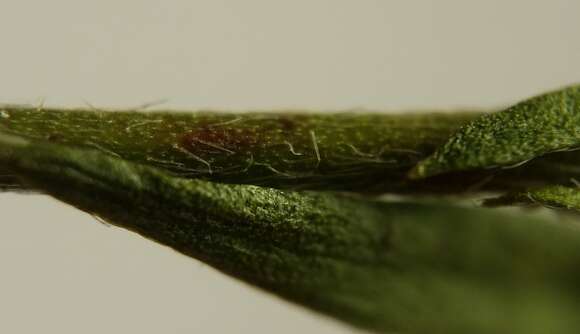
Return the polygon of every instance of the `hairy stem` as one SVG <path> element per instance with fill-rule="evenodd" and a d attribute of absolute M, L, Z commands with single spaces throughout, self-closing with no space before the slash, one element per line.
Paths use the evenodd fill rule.
<path fill-rule="evenodd" d="M 353 191 L 363 193 L 460 193 L 480 191 L 514 191 L 553 184 L 569 185 L 573 180 L 580 179 L 580 152 L 565 152 L 548 154 L 523 165 L 490 168 L 485 166 L 467 171 L 453 171 L 437 176 L 419 180 L 410 180 L 406 175 L 416 164 L 432 154 L 464 125 L 481 117 L 481 112 L 386 114 L 376 113 L 309 113 L 287 112 L 276 113 L 164 112 L 144 112 L 42 109 L 7 107 L 0 110 L 0 129 L 9 133 L 53 143 L 93 149 L 109 155 L 167 170 L 173 175 L 188 178 L 196 178 L 226 183 L 251 184 L 285 189 Z M 0 170 L 0 187 L 11 189 L 22 186 L 18 179 Z"/>
<path fill-rule="evenodd" d="M 325 114 L 289 112 L 281 113 L 227 113 L 205 112 L 190 113 L 168 112 L 110 112 L 90 110 L 72 110 L 5 108 L 1 112 L 0 127 L 11 133 L 46 141 L 96 149 L 113 156 L 162 168 L 182 177 L 207 179 L 220 182 L 253 184 L 284 188 L 351 190 L 369 192 L 395 189 L 404 183 L 406 171 L 441 144 L 461 125 L 477 116 L 477 113 L 434 113 L 395 115 L 364 113 L 337 113 Z"/>

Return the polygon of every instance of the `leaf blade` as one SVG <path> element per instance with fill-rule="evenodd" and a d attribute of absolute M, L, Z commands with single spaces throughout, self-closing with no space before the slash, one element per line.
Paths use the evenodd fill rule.
<path fill-rule="evenodd" d="M 500 215 L 483 210 L 416 203 L 384 203 L 331 194 L 288 192 L 251 186 L 229 185 L 177 178 L 159 170 L 105 155 L 101 152 L 36 142 L 0 135 L 0 163 L 22 177 L 29 184 L 87 212 L 95 213 L 120 227 L 126 228 L 205 262 L 222 271 L 288 299 L 339 318 L 358 326 L 382 332 L 397 331 L 409 332 L 482 333 L 497 332 L 528 333 L 539 329 L 561 333 L 580 327 L 575 299 L 580 296 L 577 285 L 580 274 L 580 234 L 540 220 Z"/>
<path fill-rule="evenodd" d="M 574 149 L 580 146 L 580 138 L 577 134 L 580 130 L 580 85 L 575 85 L 529 99 L 503 111 L 485 115 L 464 126 L 431 156 L 418 163 L 410 173 L 411 177 L 417 179 L 454 171 L 518 166 L 530 160 L 548 153 Z"/>
<path fill-rule="evenodd" d="M 574 211 L 580 211 L 580 190 L 576 188 L 559 185 L 554 185 L 540 188 L 530 189 L 526 191 L 509 193 L 505 195 L 495 198 L 491 198 L 484 201 L 484 205 L 491 207 L 511 205 L 517 204 L 522 205 L 540 205 L 554 209 L 564 209 Z"/>

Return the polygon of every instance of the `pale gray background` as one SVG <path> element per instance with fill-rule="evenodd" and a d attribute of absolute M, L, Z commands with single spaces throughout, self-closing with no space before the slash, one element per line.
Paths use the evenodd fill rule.
<path fill-rule="evenodd" d="M 330 110 L 358 107 L 383 110 L 502 106 L 545 90 L 580 81 L 580 1 L 488 0 L 484 1 L 260 0 L 152 1 L 94 0 L 0 1 L 0 101 L 7 103 L 32 103 L 44 97 L 47 105 L 81 106 L 84 100 L 101 107 L 132 107 L 155 100 L 169 98 L 164 107 L 231 109 L 305 108 Z M 337 322 L 313 314 L 232 280 L 197 262 L 126 231 L 103 226 L 89 216 L 46 197 L 0 194 L 0 333 L 350 333 L 356 331 Z"/>

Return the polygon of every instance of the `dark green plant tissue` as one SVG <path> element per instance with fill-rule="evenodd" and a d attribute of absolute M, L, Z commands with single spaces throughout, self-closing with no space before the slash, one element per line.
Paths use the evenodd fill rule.
<path fill-rule="evenodd" d="M 580 86 L 572 86 L 519 102 L 504 110 L 448 113 L 429 112 L 400 114 L 362 113 L 322 113 L 283 111 L 277 113 L 161 112 L 136 112 L 0 107 L 0 181 L 3 190 L 45 193 L 74 207 L 210 265 L 217 270 L 290 301 L 353 326 L 379 333 L 511 333 L 515 334 L 574 333 L 580 332 L 580 232 L 576 225 L 580 201 Z M 522 206 L 554 209 L 557 214 L 538 214 L 538 210 L 500 209 L 496 206 Z"/>

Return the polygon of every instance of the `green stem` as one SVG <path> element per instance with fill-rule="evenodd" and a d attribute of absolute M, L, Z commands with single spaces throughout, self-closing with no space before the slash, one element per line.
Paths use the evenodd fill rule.
<path fill-rule="evenodd" d="M 364 193 L 460 193 L 484 190 L 492 191 L 519 190 L 553 184 L 568 184 L 575 179 L 580 180 L 580 152 L 557 153 L 536 159 L 517 168 L 484 169 L 450 173 L 421 180 L 409 180 L 406 175 L 418 162 L 428 157 L 463 125 L 481 116 L 480 112 L 387 114 L 375 113 L 286 113 L 149 112 L 37 109 L 12 107 L 0 110 L 0 128 L 9 133 L 49 142 L 94 149 L 113 156 L 167 170 L 176 176 L 239 184 L 250 184 L 290 189 L 354 191 Z M 0 172 L 0 188 L 22 186 L 17 179 Z"/>
<path fill-rule="evenodd" d="M 335 113 L 325 114 L 288 112 L 284 113 L 179 113 L 109 112 L 90 110 L 73 110 L 5 108 L 1 111 L 0 126 L 8 132 L 30 138 L 83 147 L 90 147 L 111 155 L 161 168 L 183 177 L 202 178 L 220 182 L 254 184 L 285 188 L 350 190 L 368 192 L 396 189 L 405 183 L 405 173 L 417 162 L 431 153 L 461 125 L 477 116 L 477 113 L 432 113 L 396 115 L 374 113 Z"/>

